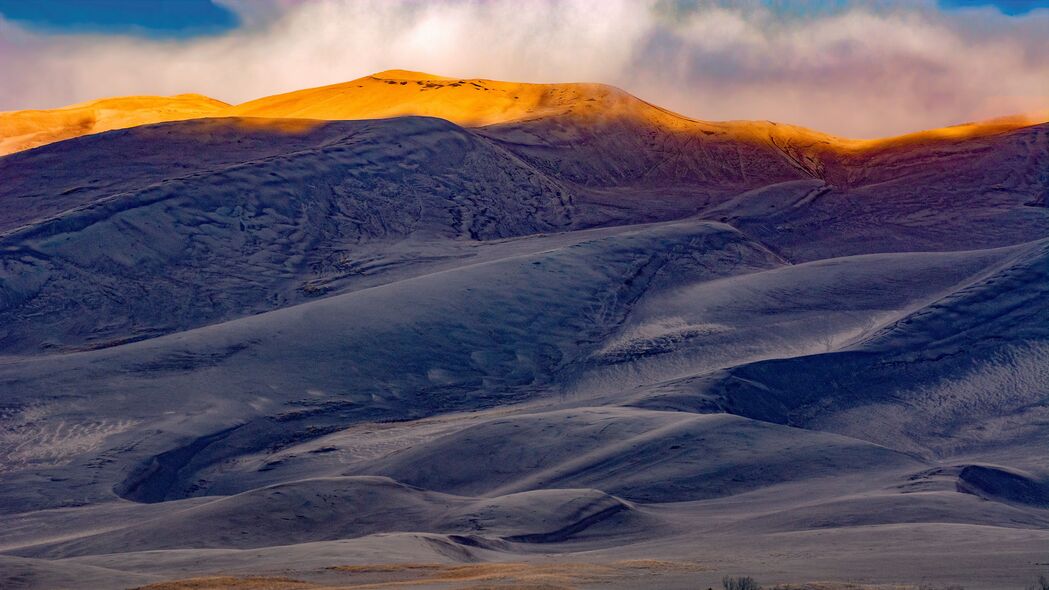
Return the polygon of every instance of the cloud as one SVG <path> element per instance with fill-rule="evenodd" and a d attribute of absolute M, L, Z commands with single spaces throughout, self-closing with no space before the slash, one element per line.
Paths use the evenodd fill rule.
<path fill-rule="evenodd" d="M 51 107 L 101 96 L 198 92 L 234 103 L 274 93 L 348 80 L 387 68 L 415 69 L 439 74 L 541 82 L 594 81 L 618 85 L 650 101 L 702 119 L 768 119 L 794 123 L 848 136 L 878 136 L 1005 114 L 1049 108 L 1049 10 L 1035 10 L 1022 17 L 1009 17 L 992 8 L 941 11 L 932 3 L 866 3 L 829 10 L 785 13 L 766 2 L 594 0 L 449 0 L 429 2 L 418 0 L 225 0 L 221 3 L 239 14 L 243 27 L 224 35 L 197 39 L 161 40 L 95 35 L 43 35 L 0 20 L 0 108 Z"/>
<path fill-rule="evenodd" d="M 664 64 L 658 69 L 631 68 L 633 89 L 645 96 L 659 97 L 669 108 L 696 113 L 716 113 L 718 118 L 763 118 L 796 123 L 850 136 L 869 137 L 1049 108 L 1049 64 L 1042 56 L 1049 54 L 1049 15 L 1045 11 L 1022 20 L 1004 16 L 991 9 L 954 15 L 903 5 L 876 10 L 855 8 L 784 23 L 775 13 L 759 10 L 747 12 L 716 7 L 694 12 L 678 23 L 673 33 L 651 43 L 639 54 L 639 60 Z"/>

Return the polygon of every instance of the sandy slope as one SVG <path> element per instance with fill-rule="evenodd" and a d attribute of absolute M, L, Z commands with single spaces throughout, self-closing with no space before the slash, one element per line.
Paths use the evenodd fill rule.
<path fill-rule="evenodd" d="M 661 118 L 663 111 L 645 104 L 621 90 L 600 84 L 531 84 L 475 79 L 453 79 L 416 72 L 389 70 L 349 82 L 257 99 L 231 108 L 229 114 L 239 116 L 321 119 L 325 120 L 386 118 L 411 115 L 443 118 L 464 126 L 474 127 L 523 120 L 571 115 L 582 118 L 614 118 L 623 116 Z M 676 120 L 666 114 L 666 122 Z"/>
<path fill-rule="evenodd" d="M 420 116 L 439 117 L 467 127 L 479 127 L 545 119 L 561 120 L 589 126 L 625 121 L 695 136 L 727 134 L 740 143 L 769 142 L 801 151 L 792 154 L 795 166 L 806 168 L 818 166 L 818 154 L 832 152 L 870 152 L 918 144 L 952 143 L 963 139 L 991 135 L 1048 121 L 1046 113 L 1029 113 L 876 140 L 853 140 L 835 137 L 799 127 L 762 121 L 705 122 L 688 118 L 643 101 L 613 86 L 585 83 L 539 84 L 475 79 L 456 79 L 425 73 L 390 69 L 348 82 L 265 97 L 232 106 L 201 95 L 189 94 L 167 97 L 139 96 L 104 98 L 57 109 L 0 112 L 0 156 L 78 136 L 151 123 L 209 117 L 251 117 L 293 119 L 343 120 Z"/>
<path fill-rule="evenodd" d="M 672 136 L 641 136 L 620 125 L 593 137 L 578 135 L 542 144 L 510 142 L 503 130 L 471 131 L 437 119 L 407 118 L 360 122 L 315 123 L 289 120 L 215 119 L 146 126 L 67 141 L 0 159 L 0 243 L 12 254 L 0 261 L 0 317 L 5 320 L 0 336 L 6 352 L 90 348 L 149 337 L 276 308 L 457 264 L 487 249 L 469 243 L 558 231 L 671 219 L 689 215 L 732 224 L 780 258 L 792 262 L 871 252 L 988 248 L 1033 240 L 1049 233 L 1049 209 L 1040 205 L 1049 166 L 1049 126 L 1032 127 L 947 148 L 914 148 L 869 160 L 844 160 L 852 185 L 807 176 L 785 164 L 784 152 L 770 146 L 743 148 L 722 135 L 702 145 L 679 144 L 675 157 L 663 150 Z M 526 128 L 537 137 L 545 137 L 545 122 Z M 49 314 L 54 309 L 81 309 L 78 314 Z M 100 157 L 111 163 L 103 167 L 91 165 Z"/>
<path fill-rule="evenodd" d="M 782 267 L 762 249 L 744 275 L 717 279 L 702 258 L 686 269 L 645 278 L 642 292 L 595 306 L 609 286 L 635 275 L 637 256 L 661 243 L 722 228 L 682 224 L 594 233 L 591 239 L 550 250 L 553 238 L 539 238 L 540 253 L 525 254 L 403 281 L 188 333 L 91 353 L 9 362 L 2 370 L 6 399 L 22 407 L 6 427 L 27 438 L 34 427 L 68 433 L 68 438 L 17 450 L 22 466 L 8 464 L 3 502 L 37 523 L 59 521 L 8 545 L 7 553 L 50 559 L 81 555 L 77 563 L 148 573 L 306 569 L 288 550 L 252 555 L 185 553 L 190 548 L 224 549 L 360 538 L 339 553 L 375 560 L 371 543 L 391 543 L 386 533 L 436 534 L 435 541 L 464 552 L 439 558 L 498 560 L 565 543 L 559 551 L 602 550 L 616 556 L 694 556 L 706 536 L 730 553 L 699 552 L 707 558 L 794 580 L 801 574 L 759 565 L 763 551 L 777 552 L 775 543 L 743 550 L 744 538 L 825 529 L 832 544 L 854 527 L 883 527 L 873 537 L 935 560 L 917 534 L 921 526 L 947 522 L 959 527 L 938 537 L 973 559 L 998 560 L 991 549 L 962 548 L 964 535 L 1015 544 L 1000 527 L 1044 534 L 1040 467 L 1034 447 L 1013 457 L 1025 470 L 945 468 L 975 458 L 945 454 L 931 461 L 905 455 L 916 430 L 876 445 L 860 441 L 872 431 L 849 431 L 853 438 L 780 425 L 761 413 L 753 419 L 708 414 L 715 406 L 688 407 L 687 397 L 668 398 L 666 386 L 616 391 L 610 380 L 596 399 L 662 409 L 594 408 L 594 393 L 550 396 L 591 361 L 608 338 L 586 328 L 594 322 L 634 335 L 658 309 L 681 314 L 687 301 L 703 301 L 719 314 L 727 332 L 758 309 L 782 319 L 782 346 L 832 342 L 816 322 L 789 322 L 789 307 L 828 314 L 843 301 L 862 302 L 837 312 L 864 318 L 861 331 L 831 346 L 874 346 L 889 337 L 894 355 L 929 348 L 891 336 L 894 328 L 936 299 L 951 301 L 1014 269 L 1038 269 L 1037 245 L 985 253 L 874 256 Z M 597 520 L 556 514 L 539 526 L 492 510 L 513 492 L 591 486 L 634 501 L 674 527 L 643 519 L 602 529 Z M 95 534 L 95 527 L 112 527 L 112 508 L 92 518 L 91 512 L 111 501 L 113 484 L 119 493 L 147 503 L 204 493 L 236 495 L 179 510 L 129 516 L 120 530 Z M 896 577 L 871 574 L 874 561 L 850 561 L 838 553 L 838 561 L 811 561 L 810 575 L 904 581 L 922 576 L 929 562 L 918 560 Z M 364 500 L 350 475 L 381 474 L 430 490 L 489 498 L 488 520 L 456 515 L 481 500 L 457 499 L 372 478 L 392 490 Z M 1041 337 L 1040 323 L 1023 332 L 987 321 L 999 306 L 991 302 L 967 312 L 986 330 L 1005 330 L 1015 342 Z M 816 380 L 803 387 L 738 392 L 724 407 L 746 417 L 745 397 L 779 399 L 781 391 L 807 393 Z M 708 333 L 700 332 L 637 355 L 636 362 L 701 343 Z M 1010 430 L 984 432 L 984 448 L 1016 448 Z M 1002 297 L 1026 297 L 1033 280 L 1018 278 L 1001 286 Z M 78 521 L 32 508 L 68 504 L 83 503 Z M 410 417 L 422 411 L 438 417 L 382 426 L 371 421 L 377 416 Z M 985 407 L 978 416 L 982 425 L 1012 415 L 1010 407 Z M 523 515 L 554 508 L 551 497 L 527 497 Z M 720 259 L 726 245 L 703 240 L 723 273 L 741 272 Z M 988 569 L 975 587 L 999 587 L 998 569 Z M 401 548 L 403 559 L 433 561 L 430 551 Z M 648 548 L 652 537 L 674 539 L 675 550 Z M 333 559 L 326 551 L 308 544 L 295 546 L 318 559 Z M 542 401 L 516 409 L 503 404 L 535 395 Z M 143 561 L 131 553 L 147 547 L 167 548 Z M 1037 380 L 1038 364 L 1009 372 Z M 910 269 L 914 286 L 891 276 L 893 270 Z M 540 373 L 520 373 L 535 362 L 554 363 Z M 93 416 L 101 433 L 88 438 L 86 416 Z M 152 452 L 157 468 L 133 471 Z M 808 555 L 830 549 L 806 540 Z M 878 378 L 860 399 L 876 399 Z M 845 278 L 854 272 L 856 285 L 848 296 Z M 963 379 L 970 359 L 951 373 Z M 439 417 L 455 407 L 475 412 Z M 827 421 L 837 415 L 833 405 L 820 415 Z M 123 424 L 105 423 L 108 416 L 122 416 Z M 978 347 L 962 359 L 983 358 Z"/>
<path fill-rule="evenodd" d="M 1044 421 L 1047 371 L 1046 296 L 1049 244 L 1043 241 L 1030 246 L 1003 267 L 969 285 L 886 325 L 882 330 L 840 351 L 793 359 L 766 361 L 734 368 L 730 375 L 718 376 L 712 389 L 732 411 L 765 420 L 833 431 L 932 456 L 949 456 L 975 452 L 985 447 L 1007 445 L 1015 450 L 1014 463 L 1043 470 L 1046 466 L 1023 451 L 1044 445 L 1045 433 L 1032 425 Z M 1040 506 L 1049 496 L 1046 491 L 1036 491 L 1031 500 Z M 802 390 L 796 386 L 799 380 L 808 385 Z M 1031 490 L 1042 489 L 1036 482 Z"/>
<path fill-rule="evenodd" d="M 77 342 L 90 346 L 171 331 L 308 299 L 329 290 L 327 284 L 353 272 L 360 262 L 346 252 L 367 243 L 410 237 L 417 240 L 450 239 L 492 239 L 559 229 L 571 224 L 573 206 L 562 188 L 497 147 L 437 119 L 404 119 L 381 123 L 335 123 L 309 134 L 310 143 L 294 137 L 279 155 L 257 154 L 230 163 L 230 158 L 155 183 L 147 178 L 121 192 L 108 187 L 104 199 L 74 192 L 66 210 L 51 216 L 57 204 L 49 198 L 29 196 L 7 201 L 22 217 L 32 215 L 29 203 L 40 200 L 41 210 L 34 222 L 2 234 L 1 241 L 26 255 L 5 259 L 0 296 L 11 304 L 25 303 L 5 323 L 6 350 L 17 350 L 22 342 L 46 347 Z M 50 318 L 58 324 L 46 329 L 23 322 L 39 306 L 85 307 L 86 315 Z M 177 315 L 165 311 L 172 307 L 183 309 Z"/>
<path fill-rule="evenodd" d="M 197 94 L 184 94 L 170 97 L 150 96 L 134 96 L 99 99 L 51 110 L 32 110 L 0 112 L 0 155 L 16 152 L 83 135 L 153 123 L 217 116 L 229 107 L 226 103 Z"/>
<path fill-rule="evenodd" d="M 0 586 L 7 588 L 121 588 L 212 575 L 197 587 L 330 587 L 388 583 L 434 588 L 473 586 L 706 588 L 727 575 L 755 574 L 762 582 L 850 581 L 887 587 L 925 582 L 985 589 L 1022 588 L 1042 572 L 1049 540 L 1049 374 L 1049 245 L 1049 126 L 1007 122 L 869 143 L 847 142 L 772 123 L 692 122 L 600 85 L 523 85 L 388 72 L 350 83 L 263 99 L 222 113 L 248 115 L 141 126 L 70 139 L 0 158 L 0 561 Z M 324 121 L 406 114 L 441 116 Z"/>

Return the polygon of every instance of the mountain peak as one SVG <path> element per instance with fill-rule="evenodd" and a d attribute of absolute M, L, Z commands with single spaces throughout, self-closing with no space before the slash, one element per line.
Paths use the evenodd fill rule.
<path fill-rule="evenodd" d="M 408 80 L 452 80 L 452 78 L 422 72 L 399 69 L 391 69 L 371 74 L 370 78 L 385 79 Z"/>

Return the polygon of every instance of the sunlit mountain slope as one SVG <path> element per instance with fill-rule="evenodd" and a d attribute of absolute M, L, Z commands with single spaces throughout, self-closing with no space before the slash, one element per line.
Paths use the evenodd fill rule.
<path fill-rule="evenodd" d="M 185 94 L 170 97 L 156 96 L 133 96 L 99 99 L 55 109 L 0 112 L 0 155 L 24 150 L 78 136 L 152 123 L 217 116 L 228 107 L 226 103 L 197 94 Z"/>
<path fill-rule="evenodd" d="M 1049 113 L 1033 113 L 925 131 L 886 139 L 864 140 L 845 139 L 794 126 L 763 121 L 705 122 L 670 112 L 609 85 L 586 83 L 535 84 L 478 79 L 460 79 L 403 70 L 389 70 L 347 82 L 264 97 L 234 106 L 195 93 L 169 97 L 139 96 L 104 98 L 56 109 L 0 112 L 0 155 L 15 152 L 82 135 L 152 123 L 207 117 L 251 117 L 338 120 L 422 116 L 442 118 L 469 128 L 543 119 L 571 120 L 576 124 L 597 125 L 614 121 L 656 126 L 665 131 L 713 135 L 729 134 L 735 141 L 769 141 L 814 149 L 853 152 L 910 144 L 957 140 L 1011 130 L 1049 120 Z"/>

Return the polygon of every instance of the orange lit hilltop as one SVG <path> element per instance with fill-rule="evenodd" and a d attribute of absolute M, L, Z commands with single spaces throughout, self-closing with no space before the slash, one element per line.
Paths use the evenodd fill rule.
<path fill-rule="evenodd" d="M 220 116 L 231 105 L 197 94 L 184 94 L 170 97 L 156 96 L 134 96 L 99 99 L 50 110 L 28 110 L 9 112 L 0 112 L 0 155 L 16 152 L 79 136 L 152 123 Z"/>
<path fill-rule="evenodd" d="M 660 124 L 671 129 L 691 128 L 696 125 L 708 125 L 656 107 L 612 86 L 589 83 L 541 84 L 506 82 L 481 79 L 457 79 L 401 70 L 389 70 L 349 82 L 266 97 L 232 107 L 225 113 L 232 116 L 323 119 L 328 120 L 385 118 L 410 115 L 442 118 L 467 127 L 474 127 L 570 116 L 576 120 L 594 122 L 611 119 L 631 119 Z"/>
<path fill-rule="evenodd" d="M 415 115 L 441 118 L 469 128 L 546 119 L 570 118 L 577 123 L 593 124 L 613 120 L 655 125 L 666 131 L 726 134 L 740 140 L 781 140 L 804 144 L 815 144 L 847 151 L 862 150 L 916 141 L 962 138 L 1008 130 L 1049 120 L 1049 113 L 1004 118 L 877 140 L 847 140 L 794 126 L 758 121 L 713 123 L 694 120 L 647 103 L 615 87 L 590 83 L 537 84 L 451 78 L 402 70 L 389 70 L 348 82 L 266 97 L 233 106 L 194 93 L 169 97 L 134 96 L 96 100 L 57 109 L 0 112 L 0 156 L 77 136 L 152 123 L 210 117 L 245 117 L 329 120 L 375 119 Z"/>

